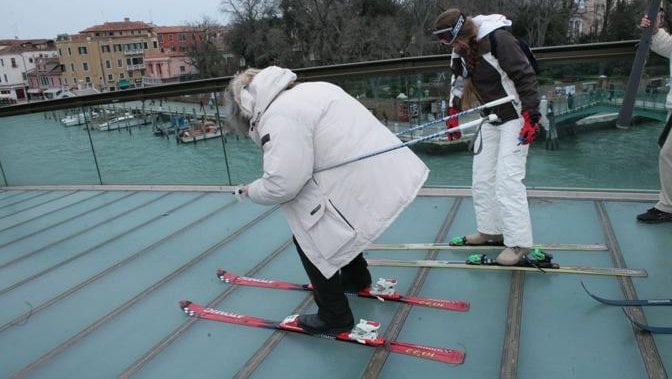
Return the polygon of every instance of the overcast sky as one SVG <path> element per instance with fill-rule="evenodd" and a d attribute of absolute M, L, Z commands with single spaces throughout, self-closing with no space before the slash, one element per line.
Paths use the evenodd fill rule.
<path fill-rule="evenodd" d="M 74 34 L 91 26 L 105 22 L 120 21 L 127 17 L 134 21 L 152 22 L 157 25 L 164 26 L 178 25 L 190 22 L 197 22 L 206 16 L 220 23 L 225 23 L 225 15 L 219 11 L 220 0 L 34 0 L 0 0 L 0 39 L 8 39 L 16 36 L 20 39 L 43 38 L 55 39 L 57 35 L 63 33 Z"/>

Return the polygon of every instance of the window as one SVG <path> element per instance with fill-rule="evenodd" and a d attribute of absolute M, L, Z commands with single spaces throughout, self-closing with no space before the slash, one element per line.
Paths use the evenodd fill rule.
<path fill-rule="evenodd" d="M 101 51 L 104 53 L 109 53 L 110 51 L 110 46 L 108 45 L 102 45 L 101 47 Z"/>
<path fill-rule="evenodd" d="M 89 70 L 89 66 L 87 62 L 84 62 L 82 63 L 83 71 L 87 71 Z"/>
<path fill-rule="evenodd" d="M 121 44 L 117 44 L 113 45 L 113 48 L 114 52 L 120 52 L 122 51 L 122 47 Z"/>
<path fill-rule="evenodd" d="M 186 73 L 186 67 L 184 66 L 180 66 L 180 72 L 184 73 L 185 71 Z"/>
<path fill-rule="evenodd" d="M 25 80 L 23 81 L 27 80 L 27 76 L 25 72 L 23 72 L 22 75 L 22 80 Z"/>
<path fill-rule="evenodd" d="M 173 41 L 173 36 L 174 35 L 170 34 L 168 36 L 169 41 L 173 42 L 171 41 Z"/>
<path fill-rule="evenodd" d="M 132 63 L 131 58 L 127 58 L 126 61 L 127 66 L 130 66 Z"/>
<path fill-rule="evenodd" d="M 4 67 L 4 60 L 2 59 L 0 59 L 0 66 Z"/>
<path fill-rule="evenodd" d="M 186 34 L 184 33 L 180 33 L 178 37 L 179 39 L 179 41 L 186 41 Z"/>
<path fill-rule="evenodd" d="M 2 75 L 4 76 L 5 82 L 8 82 L 7 74 Z"/>
<path fill-rule="evenodd" d="M 29 63 L 33 63 L 33 58 L 31 57 L 29 57 Z"/>
<path fill-rule="evenodd" d="M 72 55 L 72 52 L 70 47 L 67 48 L 68 54 L 69 56 Z"/>
<path fill-rule="evenodd" d="M 123 63 L 122 59 L 118 59 L 117 62 L 117 67 L 121 68 L 122 66 L 123 68 Z"/>
<path fill-rule="evenodd" d="M 107 69 L 111 69 L 112 67 L 111 62 L 110 60 L 106 60 L 105 63 Z"/>
<path fill-rule="evenodd" d="M 120 73 L 119 76 L 120 79 L 124 79 L 125 78 L 125 74 L 124 73 Z"/>
<path fill-rule="evenodd" d="M 71 63 L 71 71 L 74 72 L 75 72 L 75 68 L 74 63 Z"/>
<path fill-rule="evenodd" d="M 158 44 L 157 41 L 153 41 L 153 48 L 156 48 L 154 49 L 158 48 Z"/>
<path fill-rule="evenodd" d="M 147 42 L 143 42 L 143 47 L 144 49 L 148 49 L 148 45 Z"/>
<path fill-rule="evenodd" d="M 108 74 L 108 81 L 113 81 L 114 79 L 113 80 L 113 76 L 112 74 Z"/>
<path fill-rule="evenodd" d="M 68 84 L 68 80 L 66 76 L 64 79 L 64 84 L 68 85 L 66 84 Z"/>
<path fill-rule="evenodd" d="M 81 55 L 87 55 L 87 47 L 85 47 L 81 46 L 83 47 L 78 47 L 78 53 Z"/>
<path fill-rule="evenodd" d="M 85 77 L 85 82 L 87 83 L 91 83 L 91 81 L 90 77 L 86 76 L 88 77 Z"/>
<path fill-rule="evenodd" d="M 62 52 L 61 48 L 59 48 L 58 51 L 58 55 L 61 56 L 63 55 Z"/>
<path fill-rule="evenodd" d="M 16 68 L 18 67 L 16 62 L 15 58 L 11 58 L 11 66 L 12 68 Z"/>

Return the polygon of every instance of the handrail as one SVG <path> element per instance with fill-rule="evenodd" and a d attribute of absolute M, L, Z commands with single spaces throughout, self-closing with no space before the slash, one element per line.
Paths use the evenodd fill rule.
<path fill-rule="evenodd" d="M 0 107 L 0 118 L 10 116 L 41 112 L 139 100 L 214 92 L 223 90 L 232 77 L 221 77 L 111 92 L 44 101 L 39 101 L 22 104 Z M 429 72 L 447 68 L 448 54 L 435 55 L 353 63 L 294 69 L 300 80 L 333 80 L 345 77 L 368 76 L 375 74 L 391 75 L 412 72 Z M 600 58 L 634 56 L 637 40 L 628 41 L 569 45 L 533 48 L 537 60 L 544 62 L 551 61 L 556 62 L 599 59 Z"/>

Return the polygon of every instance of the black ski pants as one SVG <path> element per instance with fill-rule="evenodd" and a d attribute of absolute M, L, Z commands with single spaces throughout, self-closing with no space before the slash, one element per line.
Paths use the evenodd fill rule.
<path fill-rule="evenodd" d="M 357 291 L 365 288 L 371 285 L 371 277 L 366 260 L 363 257 L 362 252 L 358 255 L 349 263 L 343 267 L 330 278 L 325 278 L 313 263 L 308 259 L 294 237 L 294 243 L 304 268 L 314 289 L 314 298 L 318 308 L 318 314 L 323 321 L 327 323 L 340 324 L 346 323 L 353 319 L 352 313 L 346 296 L 344 291 Z"/>

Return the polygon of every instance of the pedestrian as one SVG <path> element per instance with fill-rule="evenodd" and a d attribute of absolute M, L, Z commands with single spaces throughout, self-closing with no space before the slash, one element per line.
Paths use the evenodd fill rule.
<path fill-rule="evenodd" d="M 201 99 L 200 101 L 199 99 L 200 111 L 205 111 L 203 100 Z"/>
<path fill-rule="evenodd" d="M 496 14 L 471 17 L 465 15 L 458 9 L 454 8 L 441 13 L 434 22 L 434 33 L 443 45 L 452 47 L 451 59 L 452 83 L 462 83 L 451 88 L 453 97 L 460 99 L 461 107 L 470 108 L 478 102 L 483 104 L 513 94 L 516 100 L 488 109 L 484 113 L 498 115 L 498 121 L 484 124 L 480 130 L 480 146 L 473 159 L 472 180 L 472 192 L 477 228 L 473 234 L 452 238 L 451 245 L 504 245 L 503 249 L 495 260 L 502 265 L 516 265 L 528 255 L 533 244 L 532 229 L 524 179 L 529 146 L 538 133 L 540 116 L 538 87 L 535 72 L 517 40 L 508 30 L 512 23 L 505 16 Z M 490 51 L 492 39 L 497 46 L 496 57 Z"/>
<path fill-rule="evenodd" d="M 313 334 L 335 334 L 353 329 L 354 319 L 344 291 L 358 291 L 371 286 L 371 276 L 361 252 L 391 224 L 403 209 L 412 202 L 428 175 L 428 169 L 420 159 L 406 147 L 332 169 L 316 172 L 316 168 L 332 165 L 400 143 L 399 139 L 359 102 L 336 85 L 324 82 L 296 83 L 296 75 L 288 69 L 272 66 L 262 70 L 249 69 L 234 77 L 226 90 L 222 112 L 227 120 L 225 127 L 231 132 L 248 135 L 263 152 L 263 176 L 236 191 L 239 197 L 249 197 L 253 202 L 266 205 L 281 204 L 287 221 L 292 231 L 297 252 L 314 290 L 314 297 L 319 311 L 315 314 L 303 314 L 298 317 L 298 325 Z"/>
<path fill-rule="evenodd" d="M 637 220 L 648 223 L 653 223 L 668 222 L 672 221 L 672 139 L 670 131 L 672 127 L 672 88 L 666 97 L 666 107 L 668 111 L 668 119 L 663 131 L 658 140 L 658 144 L 660 148 L 659 157 L 659 176 L 661 188 L 659 195 L 659 199 L 655 206 L 649 209 L 645 212 L 637 216 Z M 670 60 L 670 74 L 672 74 L 672 36 L 666 31 L 660 28 L 662 21 L 662 11 L 658 16 L 653 28 L 653 35 L 651 43 L 651 50 L 660 55 Z M 640 23 L 640 27 L 647 28 L 651 26 L 651 21 L 645 14 Z"/>

